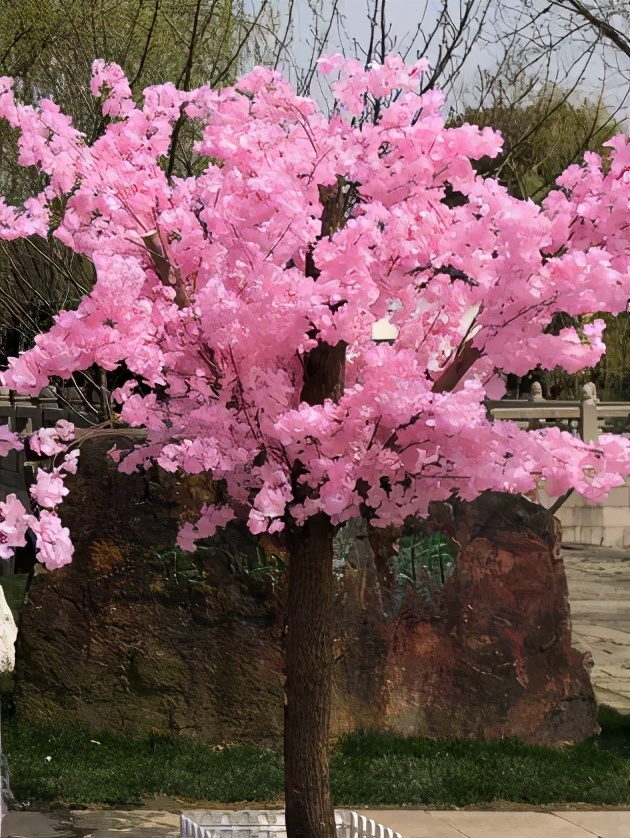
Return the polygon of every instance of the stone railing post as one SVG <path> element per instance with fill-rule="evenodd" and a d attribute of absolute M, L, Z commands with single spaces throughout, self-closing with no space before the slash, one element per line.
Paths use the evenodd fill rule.
<path fill-rule="evenodd" d="M 592 442 L 597 441 L 599 434 L 597 404 L 599 400 L 597 399 L 595 386 L 591 381 L 583 386 L 582 395 L 582 399 L 580 403 L 580 434 L 582 439 L 587 442 Z"/>

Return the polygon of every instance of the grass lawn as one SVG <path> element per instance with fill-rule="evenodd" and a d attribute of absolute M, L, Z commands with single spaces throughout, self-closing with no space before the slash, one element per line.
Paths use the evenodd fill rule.
<path fill-rule="evenodd" d="M 335 748 L 332 763 L 332 787 L 337 806 L 398 806 L 457 807 L 501 801 L 539 805 L 573 803 L 630 805 L 630 752 L 622 746 L 616 753 L 595 742 L 552 749 L 528 746 L 513 741 L 479 742 L 435 742 L 378 734 L 346 736 Z M 28 725 L 11 718 L 3 723 L 3 748 L 9 764 L 11 786 L 18 801 L 69 806 L 98 805 L 136 805 L 146 798 L 162 795 L 188 802 L 239 803 L 280 803 L 282 791 L 282 761 L 279 753 L 251 746 L 213 748 L 181 737 L 159 736 L 133 740 L 107 733 L 97 735 L 78 728 Z"/>

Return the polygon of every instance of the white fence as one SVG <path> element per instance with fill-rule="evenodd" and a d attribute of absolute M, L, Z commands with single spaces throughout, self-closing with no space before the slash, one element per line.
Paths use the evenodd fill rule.
<path fill-rule="evenodd" d="M 286 826 L 284 812 L 279 810 L 238 810 L 234 811 L 216 810 L 197 810 L 181 814 L 181 838 L 286 838 Z M 336 830 L 337 838 L 401 838 L 401 834 L 353 811 L 341 809 L 335 811 Z"/>
<path fill-rule="evenodd" d="M 540 397 L 529 400 L 508 400 L 486 401 L 486 408 L 489 415 L 496 420 L 512 420 L 524 427 L 540 427 L 550 423 L 558 425 L 587 441 L 596 441 L 601 429 L 614 420 L 628 420 L 630 416 L 630 402 L 601 402 L 597 399 L 595 386 L 590 382 L 584 386 L 583 398 L 578 401 L 566 401 L 546 400 Z"/>

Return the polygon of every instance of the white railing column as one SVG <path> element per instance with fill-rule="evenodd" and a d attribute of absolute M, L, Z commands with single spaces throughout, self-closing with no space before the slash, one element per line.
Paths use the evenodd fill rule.
<path fill-rule="evenodd" d="M 596 442 L 599 436 L 598 417 L 596 389 L 594 383 L 590 382 L 583 386 L 583 397 L 580 403 L 580 434 L 582 439 L 587 442 Z"/>

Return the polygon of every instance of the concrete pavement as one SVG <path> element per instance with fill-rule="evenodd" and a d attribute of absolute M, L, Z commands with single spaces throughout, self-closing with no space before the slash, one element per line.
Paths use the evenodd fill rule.
<path fill-rule="evenodd" d="M 144 809 L 140 810 L 121 810 L 95 809 L 93 810 L 82 810 L 39 812 L 11 811 L 6 814 L 2 823 L 2 838 L 63 838 L 124 838 L 179 838 L 180 813 Z"/>
<path fill-rule="evenodd" d="M 372 810 L 363 812 L 374 820 L 399 832 L 405 838 L 595 838 L 630 838 L 630 811 L 580 811 L 544 812 L 522 811 L 433 811 L 411 810 Z"/>
<path fill-rule="evenodd" d="M 630 838 L 630 810 L 539 812 L 535 811 L 440 811 L 387 809 L 389 810 L 366 810 L 361 813 L 401 833 L 404 838 L 595 838 Z M 44 813 L 38 812 L 9 812 L 2 824 L 2 838 L 95 838 L 179 838 L 179 816 L 178 812 L 144 810 L 92 810 Z"/>
<path fill-rule="evenodd" d="M 573 634 L 573 646 L 592 653 L 594 665 L 590 675 L 598 702 L 609 706 L 623 714 L 630 714 L 630 551 L 580 545 L 564 545 L 563 554 L 569 589 Z"/>

